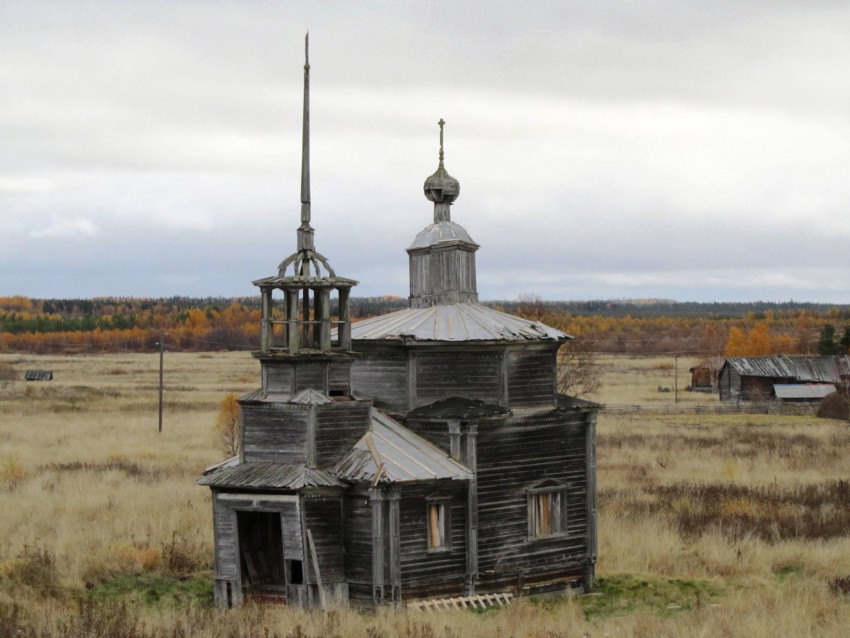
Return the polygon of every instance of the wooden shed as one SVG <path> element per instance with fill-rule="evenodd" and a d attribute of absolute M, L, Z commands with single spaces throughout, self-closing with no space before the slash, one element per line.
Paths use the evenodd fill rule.
<path fill-rule="evenodd" d="M 459 195 L 459 183 L 444 170 L 442 119 L 438 170 L 424 182 L 425 196 L 435 204 L 433 222 L 420 232 L 410 247 L 410 308 L 351 325 L 348 313 L 349 290 L 358 282 L 337 276 L 326 259 L 315 251 L 310 215 L 308 85 L 309 65 L 305 65 L 304 156 L 302 167 L 302 212 L 296 252 L 280 264 L 278 275 L 254 281 L 262 293 L 261 388 L 240 398 L 242 412 L 240 455 L 208 468 L 197 482 L 212 489 L 217 605 L 238 605 L 248 596 L 304 605 L 328 605 L 331 601 L 367 606 L 413 600 L 500 592 L 529 593 L 592 587 L 596 560 L 595 403 L 557 394 L 555 353 L 570 336 L 543 324 L 492 310 L 478 303 L 475 263 L 476 244 L 462 227 L 451 220 L 449 207 Z M 330 317 L 331 297 L 338 302 L 339 318 Z"/>
<path fill-rule="evenodd" d="M 850 359 L 847 355 L 833 356 L 790 356 L 776 355 L 770 356 L 729 358 L 724 363 L 718 375 L 718 388 L 720 401 L 741 401 L 764 400 L 777 398 L 776 386 L 785 385 L 804 385 L 831 384 L 834 389 L 844 391 L 850 378 Z M 788 399 L 789 392 L 783 398 Z"/>

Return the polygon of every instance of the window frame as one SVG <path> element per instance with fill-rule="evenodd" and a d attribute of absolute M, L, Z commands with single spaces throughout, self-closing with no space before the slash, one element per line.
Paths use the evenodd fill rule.
<path fill-rule="evenodd" d="M 527 536 L 529 541 L 544 540 L 548 539 L 566 537 L 568 528 L 567 505 L 567 485 L 550 481 L 545 481 L 527 489 L 527 515 L 528 521 Z M 557 510 L 553 506 L 555 502 L 550 502 L 548 506 L 550 519 L 549 526 L 553 531 L 541 534 L 538 513 L 538 504 L 544 496 L 552 501 L 557 497 L 560 502 L 557 506 Z"/>
<path fill-rule="evenodd" d="M 445 494 L 437 493 L 426 498 L 425 516 L 426 534 L 426 548 L 429 553 L 437 553 L 450 551 L 452 547 L 451 530 L 451 497 Z M 440 525 L 439 514 L 442 511 L 442 544 L 434 544 L 432 534 L 433 530 L 432 523 L 432 511 L 437 512 L 437 525 Z"/>

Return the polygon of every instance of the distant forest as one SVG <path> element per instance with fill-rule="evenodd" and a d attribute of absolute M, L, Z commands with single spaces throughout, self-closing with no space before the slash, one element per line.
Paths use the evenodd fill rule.
<path fill-rule="evenodd" d="M 834 339 L 835 347 L 845 352 L 841 335 L 850 330 L 850 306 L 792 302 L 718 302 L 708 303 L 643 300 L 546 301 L 527 294 L 518 300 L 483 302 L 490 307 L 551 325 L 576 337 L 588 351 L 609 353 L 686 355 L 710 357 L 767 354 L 812 354 L 824 350 L 824 338 Z M 259 339 L 261 313 L 259 297 L 207 298 L 174 297 L 159 299 L 121 298 L 69 299 L 37 299 L 17 296 L 0 298 L 0 353 L 83 353 L 154 350 L 162 333 L 170 350 L 203 351 L 256 349 Z M 354 321 L 407 308 L 407 299 L 399 297 L 352 297 L 351 312 Z"/>

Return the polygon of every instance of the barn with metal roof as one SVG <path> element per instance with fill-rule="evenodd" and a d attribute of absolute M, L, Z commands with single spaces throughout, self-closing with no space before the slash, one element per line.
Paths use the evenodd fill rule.
<path fill-rule="evenodd" d="M 782 385 L 817 385 L 830 384 L 834 389 L 845 389 L 850 378 L 850 356 L 794 356 L 774 355 L 772 356 L 744 357 L 729 358 L 725 361 L 718 375 L 718 390 L 721 401 L 750 400 L 764 400 L 778 397 L 775 387 Z M 789 389 L 781 398 L 789 399 L 793 393 Z"/>

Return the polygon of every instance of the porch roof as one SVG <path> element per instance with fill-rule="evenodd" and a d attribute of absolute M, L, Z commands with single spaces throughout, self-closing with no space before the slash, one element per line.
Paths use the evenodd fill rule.
<path fill-rule="evenodd" d="M 339 478 L 353 481 L 392 482 L 404 482 L 441 479 L 468 480 L 472 478 L 472 472 L 462 464 L 450 458 L 449 454 L 406 428 L 378 410 L 373 410 L 370 430 L 355 445 L 351 451 L 336 465 L 335 472 Z"/>

